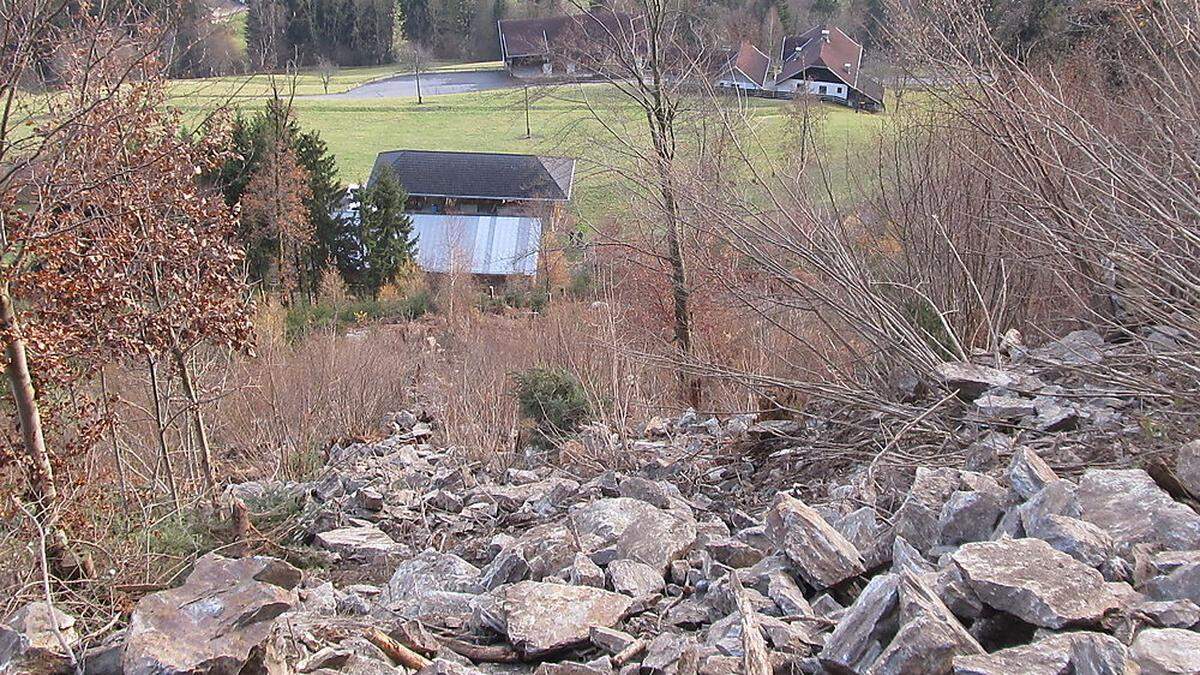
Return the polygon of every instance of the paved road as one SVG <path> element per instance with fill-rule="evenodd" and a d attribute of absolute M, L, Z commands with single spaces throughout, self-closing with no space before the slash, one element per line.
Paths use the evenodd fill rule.
<path fill-rule="evenodd" d="M 432 96 L 472 92 L 520 86 L 520 82 L 504 71 L 474 71 L 468 72 L 422 73 L 420 80 L 422 96 Z M 319 98 L 338 99 L 364 99 L 394 97 L 416 97 L 416 78 L 412 75 L 402 75 L 365 84 L 343 93 L 320 96 Z"/>

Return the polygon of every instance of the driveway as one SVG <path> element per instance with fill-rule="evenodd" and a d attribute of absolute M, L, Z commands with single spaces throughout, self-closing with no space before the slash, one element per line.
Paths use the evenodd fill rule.
<path fill-rule="evenodd" d="M 521 82 L 513 78 L 504 70 L 435 73 L 422 73 L 420 77 L 421 96 L 432 96 L 464 93 L 521 86 Z M 417 96 L 416 77 L 412 75 L 402 75 L 368 83 L 342 93 L 319 96 L 318 98 L 335 99 L 362 99 Z"/>

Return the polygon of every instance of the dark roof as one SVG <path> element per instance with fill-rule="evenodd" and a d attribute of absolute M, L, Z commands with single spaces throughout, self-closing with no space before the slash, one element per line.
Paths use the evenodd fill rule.
<path fill-rule="evenodd" d="M 580 34 L 589 39 L 596 40 L 625 37 L 633 34 L 633 18 L 630 14 L 601 10 L 594 10 L 575 14 L 533 19 L 499 20 L 498 25 L 499 38 L 503 57 L 507 59 L 512 57 L 546 55 L 572 33 Z"/>
<path fill-rule="evenodd" d="M 564 201 L 570 199 L 574 175 L 575 160 L 570 158 L 498 153 L 460 152 L 413 150 L 395 150 L 381 153 L 377 156 L 368 185 L 373 184 L 384 167 L 392 169 L 401 184 L 410 195 L 423 196 L 517 200 Z"/>
<path fill-rule="evenodd" d="M 743 42 L 736 51 L 730 50 L 728 57 L 727 70 L 736 70 L 760 87 L 765 86 L 770 63 L 770 58 L 748 42 Z"/>
<path fill-rule="evenodd" d="M 861 64 L 863 47 L 837 28 L 818 25 L 798 36 L 785 36 L 782 43 L 780 57 L 782 65 L 781 72 L 777 80 L 781 82 L 796 76 L 808 68 L 819 67 L 827 69 L 849 86 L 857 88 L 858 71 Z M 848 70 L 846 64 L 851 65 Z"/>

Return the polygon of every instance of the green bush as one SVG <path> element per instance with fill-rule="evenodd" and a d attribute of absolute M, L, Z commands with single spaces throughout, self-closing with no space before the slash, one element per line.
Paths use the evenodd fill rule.
<path fill-rule="evenodd" d="M 407 297 L 393 300 L 361 300 L 338 306 L 305 304 L 299 304 L 289 309 L 285 321 L 285 333 L 288 339 L 294 341 L 318 330 L 331 329 L 340 331 L 364 321 L 405 321 L 414 320 L 434 310 L 433 295 L 427 290 L 420 290 Z"/>
<path fill-rule="evenodd" d="M 545 439 L 560 435 L 574 433 L 591 418 L 591 408 L 582 385 L 576 377 L 564 370 L 555 368 L 535 368 L 512 375 L 521 416 L 534 422 L 536 430 L 541 438 Z"/>

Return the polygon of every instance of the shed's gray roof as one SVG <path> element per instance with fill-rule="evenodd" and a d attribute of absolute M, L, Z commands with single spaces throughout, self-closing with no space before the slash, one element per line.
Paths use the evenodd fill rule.
<path fill-rule="evenodd" d="M 520 217 L 429 214 L 411 214 L 414 232 L 417 236 L 417 263 L 423 269 L 431 272 L 448 273 L 456 270 L 481 275 L 517 275 L 536 276 L 542 222 L 538 218 Z"/>
<path fill-rule="evenodd" d="M 496 153 L 407 150 L 396 150 L 378 154 L 368 185 L 374 184 L 381 170 L 390 168 L 409 195 L 424 196 L 517 200 L 565 201 L 570 199 L 576 161 L 572 158 Z"/>

